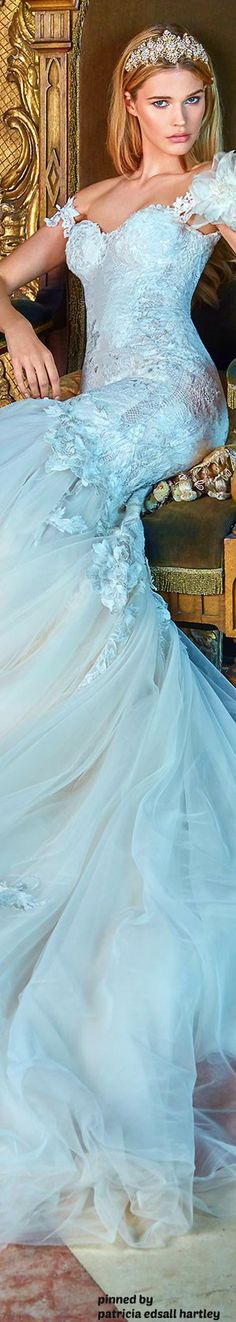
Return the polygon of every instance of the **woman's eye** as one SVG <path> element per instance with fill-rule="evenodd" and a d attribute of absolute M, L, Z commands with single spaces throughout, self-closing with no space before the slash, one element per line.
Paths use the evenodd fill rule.
<path fill-rule="evenodd" d="M 200 97 L 196 95 L 197 96 L 190 97 L 186 99 L 187 103 L 189 100 L 193 105 L 194 103 L 198 103 L 200 99 Z M 163 97 L 159 99 L 155 99 L 154 103 L 152 104 L 157 105 L 160 107 L 161 104 L 168 104 Z"/>

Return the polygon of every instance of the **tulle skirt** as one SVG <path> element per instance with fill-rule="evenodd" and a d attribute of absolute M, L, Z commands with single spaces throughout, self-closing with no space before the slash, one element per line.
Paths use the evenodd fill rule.
<path fill-rule="evenodd" d="M 68 535 L 50 522 L 43 538 L 36 531 L 71 483 L 69 470 L 46 473 L 45 400 L 29 400 L 1 411 L 1 572 L 0 911 L 1 1060 L 0 1071 L 0 1243 L 114 1243 L 118 1235 L 128 1246 L 155 1247 L 191 1229 L 195 1208 L 217 1217 L 236 1217 L 236 865 L 235 777 L 236 767 L 236 691 L 172 622 L 149 580 L 135 588 L 136 615 L 128 638 L 108 655 L 113 617 L 87 576 L 100 497 L 97 486 L 77 484 L 77 510 L 89 530 Z M 100 669 L 96 661 L 107 645 L 108 662 Z"/>

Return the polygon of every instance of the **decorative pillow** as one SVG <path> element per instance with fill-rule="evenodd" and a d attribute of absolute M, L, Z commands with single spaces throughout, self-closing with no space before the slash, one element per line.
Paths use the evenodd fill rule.
<path fill-rule="evenodd" d="M 236 471 L 236 450 L 223 445 L 209 452 L 199 464 L 193 466 L 190 470 L 178 473 L 173 477 L 158 482 L 144 500 L 142 512 L 151 511 L 162 506 L 167 500 L 184 501 L 192 501 L 205 494 L 219 500 L 224 500 L 233 496 L 231 485 L 233 475 Z"/>

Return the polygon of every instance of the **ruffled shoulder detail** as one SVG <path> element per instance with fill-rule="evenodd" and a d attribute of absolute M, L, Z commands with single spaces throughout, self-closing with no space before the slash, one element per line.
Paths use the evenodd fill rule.
<path fill-rule="evenodd" d="M 55 226 L 61 220 L 65 236 L 69 236 L 71 230 L 76 222 L 76 220 L 81 214 L 79 210 L 75 207 L 74 200 L 74 195 L 67 200 L 67 202 L 62 206 L 56 203 L 56 214 L 51 218 L 45 218 L 45 224 L 49 226 Z"/>
<path fill-rule="evenodd" d="M 198 225 L 207 221 L 224 223 L 236 231 L 236 149 L 228 152 L 219 152 L 214 155 L 213 161 L 209 168 L 198 172 L 194 176 L 190 187 L 184 198 L 176 199 L 178 214 L 183 216 L 186 220 L 197 212 Z"/>

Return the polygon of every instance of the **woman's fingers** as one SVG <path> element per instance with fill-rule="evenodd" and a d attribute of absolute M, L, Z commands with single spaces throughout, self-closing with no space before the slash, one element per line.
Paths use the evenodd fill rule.
<path fill-rule="evenodd" d="M 30 394 L 33 398 L 44 397 L 51 393 L 53 397 L 60 398 L 60 380 L 55 361 L 51 352 L 38 338 L 33 328 L 26 318 L 14 310 L 11 314 L 7 337 L 7 347 L 13 366 L 17 384 L 22 395 L 26 397 Z"/>
<path fill-rule="evenodd" d="M 39 397 L 43 398 L 49 396 L 50 388 L 51 383 L 47 374 L 45 365 L 40 364 L 39 364 L 33 369 L 31 364 L 27 372 L 28 381 L 31 395 L 36 398 Z"/>
<path fill-rule="evenodd" d="M 29 396 L 35 398 L 49 397 L 50 390 L 54 398 L 60 398 L 60 378 L 52 354 L 46 350 L 44 358 L 36 358 L 33 364 L 32 360 L 25 359 L 22 364 L 18 358 L 12 358 L 15 379 L 21 393 L 25 397 Z"/>
<path fill-rule="evenodd" d="M 28 388 L 24 379 L 23 370 L 22 366 L 17 359 L 12 356 L 12 362 L 14 374 L 16 382 L 21 394 L 26 397 L 30 397 L 30 392 Z"/>
<path fill-rule="evenodd" d="M 30 390 L 33 397 L 48 397 L 51 389 L 53 397 L 60 397 L 60 379 L 53 356 L 49 350 L 45 350 L 44 359 L 36 360 L 33 368 L 32 362 L 27 373 Z"/>
<path fill-rule="evenodd" d="M 44 362 L 48 375 L 53 397 L 57 397 L 60 396 L 60 379 L 52 353 L 48 350 L 46 350 Z"/>
<path fill-rule="evenodd" d="M 29 367 L 25 366 L 24 368 L 28 383 L 29 387 L 30 394 L 33 398 L 37 398 L 41 395 L 39 380 L 37 376 L 35 368 L 33 367 L 31 362 Z M 40 375 L 40 368 L 39 371 L 39 377 Z"/>

